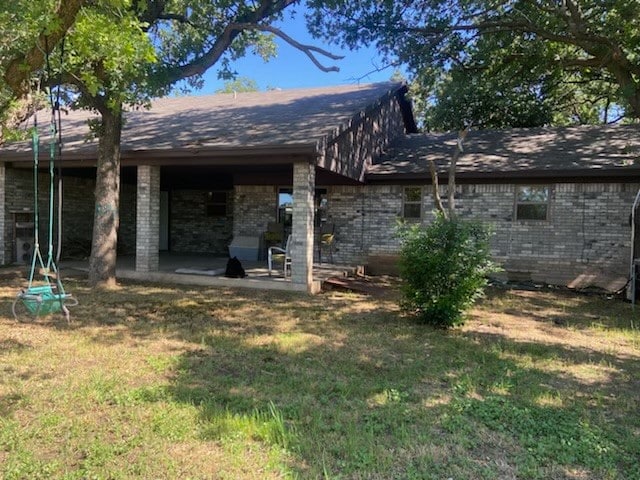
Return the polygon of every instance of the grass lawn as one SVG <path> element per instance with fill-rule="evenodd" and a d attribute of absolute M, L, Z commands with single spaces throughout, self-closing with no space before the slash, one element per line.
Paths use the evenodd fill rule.
<path fill-rule="evenodd" d="M 4 274 L 0 283 L 0 479 L 64 478 L 69 479 L 167 478 L 274 479 L 640 479 L 640 332 L 630 327 L 634 316 L 630 305 L 620 301 L 554 292 L 490 291 L 464 328 L 448 332 L 417 325 L 400 314 L 393 296 L 381 300 L 347 293 L 327 293 L 315 297 L 238 289 L 216 289 L 125 284 L 115 292 L 93 293 L 78 279 L 66 284 L 79 300 L 70 327 L 58 316 L 16 324 L 9 307 L 22 280 Z"/>

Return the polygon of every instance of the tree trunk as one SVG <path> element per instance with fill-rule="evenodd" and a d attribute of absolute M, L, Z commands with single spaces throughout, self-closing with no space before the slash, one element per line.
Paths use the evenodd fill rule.
<path fill-rule="evenodd" d="M 99 138 L 95 198 L 95 205 L 92 244 L 89 269 L 89 284 L 93 287 L 111 288 L 117 284 L 115 275 L 116 263 L 117 234 L 119 225 L 120 151 L 120 145 L 122 125 L 122 110 L 120 106 L 116 113 L 108 109 L 102 109 L 102 123 Z"/>
<path fill-rule="evenodd" d="M 463 150 L 462 144 L 466 137 L 469 131 L 469 127 L 465 127 L 462 131 L 459 132 L 457 142 L 453 152 L 451 161 L 450 163 L 448 179 L 448 204 L 449 218 L 452 219 L 455 217 L 455 196 L 456 184 L 455 177 L 458 159 Z"/>
<path fill-rule="evenodd" d="M 432 186 L 434 202 L 437 210 L 447 219 L 447 213 L 443 205 L 439 190 L 439 180 L 436 166 L 434 161 L 431 158 L 429 161 L 430 173 L 432 182 Z"/>
<path fill-rule="evenodd" d="M 628 116 L 635 119 L 640 118 L 640 84 L 629 70 L 616 64 L 612 64 L 608 69 L 616 78 L 623 96 L 628 103 Z"/>
<path fill-rule="evenodd" d="M 455 215 L 455 191 L 456 187 L 455 176 L 458 159 L 463 150 L 462 145 L 469 131 L 470 127 L 465 127 L 459 134 L 452 156 L 449 168 L 447 192 L 448 200 L 448 205 L 445 211 L 439 191 L 439 180 L 436 166 L 433 160 L 429 158 L 429 165 L 433 191 L 434 203 L 438 211 L 443 215 L 445 219 L 453 219 Z"/>

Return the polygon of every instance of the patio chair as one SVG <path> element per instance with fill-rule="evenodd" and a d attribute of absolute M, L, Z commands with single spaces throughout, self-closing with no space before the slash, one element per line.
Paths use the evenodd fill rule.
<path fill-rule="evenodd" d="M 283 262 L 283 272 L 286 279 L 287 275 L 287 269 L 289 270 L 289 274 L 291 274 L 291 257 L 292 235 L 289 235 L 287 239 L 286 244 L 284 249 L 276 246 L 268 247 L 268 268 L 269 276 L 271 276 L 273 263 L 274 260 Z"/>
<path fill-rule="evenodd" d="M 282 223 L 274 222 L 269 222 L 267 226 L 267 230 L 263 233 L 263 237 L 267 247 L 273 246 L 282 245 L 284 238 L 284 226 Z"/>
<path fill-rule="evenodd" d="M 322 253 L 323 249 L 329 252 L 329 256 L 330 262 L 333 263 L 333 252 L 335 244 L 335 225 L 332 223 L 324 223 L 320 228 L 318 247 L 319 262 L 322 263 Z"/>
<path fill-rule="evenodd" d="M 274 222 L 269 222 L 266 231 L 263 232 L 262 237 L 262 242 L 261 253 L 260 257 L 264 260 L 267 254 L 268 248 L 273 246 L 282 247 L 284 246 L 285 235 L 284 226 L 282 223 Z"/>

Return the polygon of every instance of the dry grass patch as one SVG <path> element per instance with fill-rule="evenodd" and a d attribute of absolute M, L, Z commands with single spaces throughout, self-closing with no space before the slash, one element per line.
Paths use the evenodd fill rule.
<path fill-rule="evenodd" d="M 314 297 L 285 293 L 130 284 L 106 293 L 91 292 L 80 280 L 69 280 L 69 288 L 80 300 L 71 325 L 54 316 L 16 324 L 8 309 L 21 281 L 7 276 L 0 280 L 0 295 L 6 308 L 0 315 L 0 478 L 334 478 L 621 479 L 640 478 L 637 399 L 640 394 L 640 335 L 629 327 L 633 315 L 629 305 L 619 301 L 549 292 L 492 291 L 464 328 L 446 333 L 417 325 L 400 314 L 392 294 L 380 299 L 334 292 Z"/>

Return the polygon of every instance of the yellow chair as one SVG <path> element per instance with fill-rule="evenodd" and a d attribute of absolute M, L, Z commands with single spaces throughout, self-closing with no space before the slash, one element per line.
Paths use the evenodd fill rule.
<path fill-rule="evenodd" d="M 322 253 L 323 249 L 328 250 L 330 262 L 333 263 L 333 252 L 335 244 L 335 225 L 332 223 L 326 223 L 321 226 L 318 247 L 319 262 L 322 263 Z"/>
<path fill-rule="evenodd" d="M 273 267 L 273 262 L 274 260 L 283 262 L 283 272 L 286 279 L 287 275 L 287 269 L 291 275 L 291 257 L 292 235 L 289 235 L 284 249 L 276 246 L 268 247 L 268 266 L 269 276 L 271 276 Z"/>

